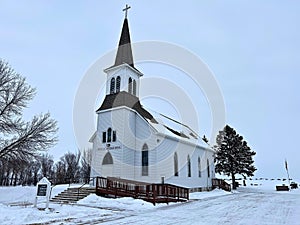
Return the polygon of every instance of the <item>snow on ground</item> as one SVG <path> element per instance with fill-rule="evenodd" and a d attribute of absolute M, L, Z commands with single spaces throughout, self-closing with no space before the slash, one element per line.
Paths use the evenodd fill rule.
<path fill-rule="evenodd" d="M 205 225 L 222 224 L 280 225 L 284 224 L 289 225 L 300 225 L 300 191 L 299 189 L 288 192 L 275 192 L 275 185 L 281 185 L 282 181 L 275 180 L 271 181 L 259 180 L 261 181 L 251 181 L 253 185 L 248 181 L 247 187 L 241 187 L 232 193 L 219 190 L 215 190 L 211 192 L 196 192 L 190 194 L 190 201 L 184 203 L 160 204 L 153 206 L 152 204 L 139 200 L 128 198 L 110 199 L 99 197 L 93 194 L 75 204 L 69 205 L 65 205 L 50 203 L 50 210 L 39 210 L 33 207 L 36 191 L 36 187 L 0 187 L 0 224 L 8 225 L 19 224 L 96 224 L 104 223 L 109 224 L 201 224 Z M 61 185 L 53 187 L 52 196 L 67 188 L 69 185 Z M 45 204 L 41 201 L 38 206 L 43 207 Z"/>

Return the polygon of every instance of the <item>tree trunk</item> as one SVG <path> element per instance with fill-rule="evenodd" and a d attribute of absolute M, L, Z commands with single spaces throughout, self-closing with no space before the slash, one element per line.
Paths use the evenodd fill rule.
<path fill-rule="evenodd" d="M 232 189 L 235 190 L 236 190 L 235 176 L 235 174 L 233 173 L 231 173 L 232 179 Z"/>
<path fill-rule="evenodd" d="M 11 176 L 10 183 L 9 187 L 10 186 L 14 185 L 13 184 L 14 172 L 13 172 Z"/>
<path fill-rule="evenodd" d="M 15 176 L 13 186 L 16 186 L 17 185 L 18 173 L 16 171 Z"/>

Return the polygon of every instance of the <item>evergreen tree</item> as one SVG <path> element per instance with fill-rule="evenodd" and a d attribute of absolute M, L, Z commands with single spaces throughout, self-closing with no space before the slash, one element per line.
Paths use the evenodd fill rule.
<path fill-rule="evenodd" d="M 233 189 L 236 189 L 235 180 L 235 175 L 239 174 L 244 176 L 252 176 L 256 170 L 255 166 L 253 165 L 254 161 L 252 157 L 257 153 L 251 150 L 246 141 L 243 140 L 243 137 L 238 134 L 234 129 L 227 125 L 226 125 L 222 131 L 220 131 L 216 139 L 217 144 L 215 147 L 216 152 L 215 159 L 216 165 L 214 170 L 218 173 L 223 173 L 224 175 L 231 176 L 233 184 Z"/>

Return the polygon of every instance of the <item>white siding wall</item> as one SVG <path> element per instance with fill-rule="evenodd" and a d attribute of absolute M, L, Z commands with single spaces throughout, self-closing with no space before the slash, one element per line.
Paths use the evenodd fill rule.
<path fill-rule="evenodd" d="M 214 171 L 214 168 L 212 156 L 212 152 L 209 152 L 203 148 L 198 147 L 192 150 L 191 146 L 186 146 L 186 149 L 191 149 L 188 151 L 181 151 L 177 152 L 179 164 L 179 173 L 177 177 L 175 176 L 170 177 L 166 182 L 173 184 L 184 186 L 191 188 L 205 187 L 211 187 L 211 180 L 214 176 L 214 173 L 211 172 Z M 190 154 L 191 166 L 191 177 L 188 177 L 187 155 Z M 207 177 L 207 159 L 209 159 L 210 165 L 210 178 Z M 201 170 L 201 177 L 199 177 L 198 162 L 198 157 L 200 157 Z M 192 154 L 190 151 L 193 151 Z M 174 172 L 174 167 L 173 170 Z"/>
<path fill-rule="evenodd" d="M 93 141 L 92 176 L 107 176 L 102 169 L 102 161 L 108 150 L 113 157 L 113 176 L 147 182 L 160 183 L 162 177 L 166 177 L 164 182 L 192 188 L 195 187 L 204 187 L 211 186 L 211 179 L 214 175 L 213 153 L 201 147 L 196 147 L 186 143 L 180 142 L 176 139 L 156 134 L 155 130 L 138 114 L 132 110 L 124 107 L 98 113 L 97 134 Z M 102 143 L 102 132 L 107 130 L 110 127 L 117 132 L 117 141 L 110 143 L 109 150 L 107 148 L 106 143 Z M 147 144 L 149 153 L 149 171 L 148 176 L 142 176 L 142 149 L 144 144 Z M 177 151 L 179 176 L 177 177 L 174 176 L 174 153 Z M 187 158 L 189 154 L 191 161 L 191 177 L 188 177 Z M 198 176 L 198 156 L 201 160 L 201 177 Z M 207 159 L 209 159 L 210 165 L 210 178 L 207 177 Z M 117 146 L 121 147 L 118 149 L 112 149 Z"/>

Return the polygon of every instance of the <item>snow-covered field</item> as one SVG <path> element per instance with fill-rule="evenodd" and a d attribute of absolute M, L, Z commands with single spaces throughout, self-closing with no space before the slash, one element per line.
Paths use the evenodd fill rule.
<path fill-rule="evenodd" d="M 232 193 L 225 192 L 221 190 L 215 190 L 211 192 L 190 193 L 190 201 L 184 203 L 160 204 L 156 206 L 141 200 L 137 200 L 130 198 L 108 199 L 99 197 L 95 195 L 91 195 L 75 204 L 71 205 L 65 205 L 50 203 L 50 210 L 39 210 L 33 207 L 34 200 L 36 191 L 36 187 L 0 187 L 0 224 L 96 224 L 106 223 L 109 224 L 203 224 L 207 225 L 218 224 L 241 224 L 262 225 L 266 224 L 273 225 L 296 225 L 300 225 L 300 191 L 299 189 L 288 192 L 275 192 L 275 186 L 282 183 L 279 181 L 256 181 L 257 186 L 253 186 L 241 187 Z M 69 186 L 54 186 L 52 197 Z M 38 206 L 42 207 L 46 205 L 41 202 Z"/>

